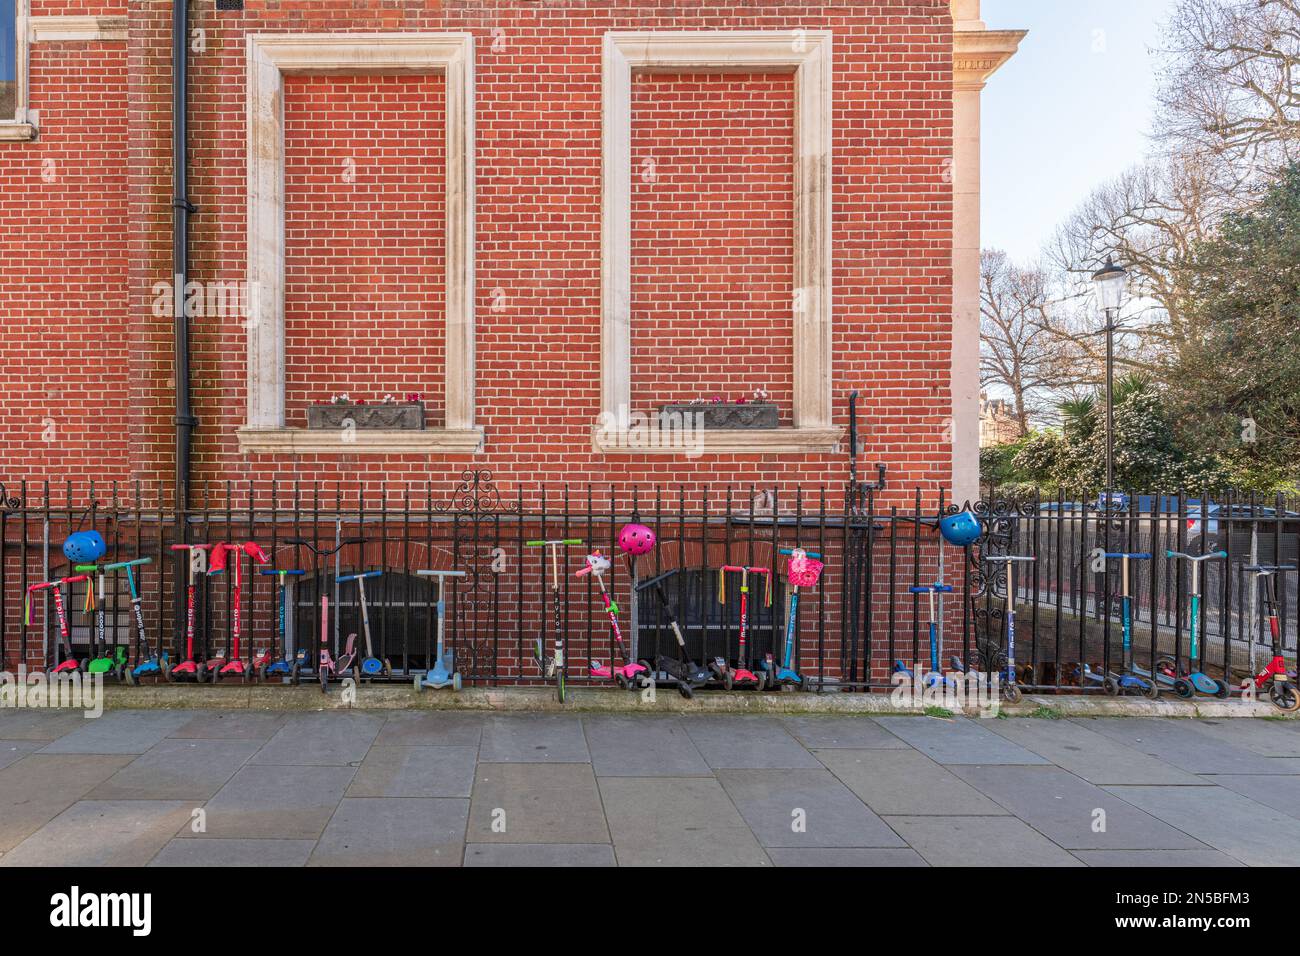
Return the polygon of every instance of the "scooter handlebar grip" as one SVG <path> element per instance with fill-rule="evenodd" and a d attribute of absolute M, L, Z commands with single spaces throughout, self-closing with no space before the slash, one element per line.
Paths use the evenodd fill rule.
<path fill-rule="evenodd" d="M 258 574 L 265 575 L 278 575 L 282 574 L 298 576 L 305 575 L 306 571 L 299 569 L 295 569 L 291 570 L 287 569 L 283 570 L 265 569 L 261 569 Z"/>
<path fill-rule="evenodd" d="M 822 560 L 822 555 L 818 553 L 804 549 L 803 549 L 806 557 L 815 560 Z M 785 556 L 789 556 L 793 554 L 796 549 L 783 548 L 778 549 L 778 553 Z"/>
<path fill-rule="evenodd" d="M 1108 559 L 1119 559 L 1126 558 L 1140 560 L 1150 559 L 1154 556 L 1150 553 L 1132 553 L 1114 552 L 1116 553 L 1107 552 L 1103 556 Z"/>
<path fill-rule="evenodd" d="M 928 593 L 932 591 L 938 593 L 948 593 L 953 591 L 953 587 L 946 585 L 932 585 L 928 586 L 917 586 L 909 588 L 909 593 L 918 594 Z"/>

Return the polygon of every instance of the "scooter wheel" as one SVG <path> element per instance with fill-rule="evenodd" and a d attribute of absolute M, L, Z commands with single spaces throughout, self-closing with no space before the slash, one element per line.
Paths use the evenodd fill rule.
<path fill-rule="evenodd" d="M 385 658 L 383 661 L 383 665 L 382 672 L 384 677 L 391 678 L 393 673 L 393 669 L 389 659 Z"/>
<path fill-rule="evenodd" d="M 462 676 L 458 671 L 453 674 L 452 682 L 453 690 L 457 692 L 461 691 L 463 685 L 462 682 Z"/>
<path fill-rule="evenodd" d="M 1194 695 L 1194 689 L 1189 681 L 1184 679 L 1179 679 L 1174 682 L 1173 688 L 1176 694 L 1183 699 L 1191 699 Z"/>
<path fill-rule="evenodd" d="M 1214 697 L 1221 700 L 1227 700 L 1230 696 L 1230 689 L 1228 685 L 1225 681 L 1216 679 L 1214 682 L 1215 688 Z"/>
<path fill-rule="evenodd" d="M 298 686 L 300 682 L 300 665 L 296 662 L 291 665 L 290 674 L 290 684 L 293 686 Z"/>
<path fill-rule="evenodd" d="M 133 668 L 129 666 L 123 668 L 121 677 L 123 682 L 131 686 L 135 686 L 138 682 L 134 674 Z"/>
<path fill-rule="evenodd" d="M 1111 696 L 1119 696 L 1120 688 L 1118 681 L 1111 677 L 1106 677 L 1103 681 L 1103 686 L 1105 693 Z"/>
<path fill-rule="evenodd" d="M 1160 674 L 1169 677 L 1177 677 L 1177 666 L 1173 658 L 1167 657 L 1161 657 L 1156 660 L 1153 670 L 1156 674 Z"/>
<path fill-rule="evenodd" d="M 1270 687 L 1269 696 L 1270 702 L 1276 707 L 1285 712 L 1294 712 L 1300 709 L 1300 691 L 1290 684 L 1280 685 L 1275 682 Z"/>
<path fill-rule="evenodd" d="M 616 683 L 619 688 L 623 690 L 629 689 L 627 678 L 625 677 L 623 673 L 618 673 L 615 677 Z"/>
<path fill-rule="evenodd" d="M 1160 693 L 1159 683 L 1154 679 L 1144 684 L 1142 691 L 1142 695 L 1149 700 L 1158 700 Z"/>
<path fill-rule="evenodd" d="M 726 691 L 732 691 L 734 687 L 734 679 L 733 674 L 728 668 L 723 677 L 724 687 Z"/>
<path fill-rule="evenodd" d="M 1002 696 L 1010 703 L 1017 703 L 1021 701 L 1023 697 L 1022 692 L 1018 684 L 1012 683 L 1004 683 L 1001 687 Z"/>
<path fill-rule="evenodd" d="M 682 682 L 678 684 L 678 690 L 682 697 L 689 700 L 694 698 L 694 690 L 686 683 Z"/>

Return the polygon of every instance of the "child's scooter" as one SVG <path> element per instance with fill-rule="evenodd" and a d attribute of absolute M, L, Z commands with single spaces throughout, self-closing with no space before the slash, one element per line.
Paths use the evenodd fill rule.
<path fill-rule="evenodd" d="M 1284 657 L 1281 631 L 1278 613 L 1277 578 L 1282 573 L 1296 570 L 1296 566 L 1267 566 L 1258 565 L 1246 567 L 1262 584 L 1271 640 L 1272 660 L 1258 675 L 1243 682 L 1241 689 L 1242 693 L 1260 690 L 1268 683 L 1270 703 L 1284 712 L 1294 712 L 1300 709 L 1300 690 L 1291 680 Z"/>
<path fill-rule="evenodd" d="M 1188 669 L 1180 673 L 1176 658 L 1163 658 L 1157 661 L 1153 676 L 1158 680 L 1172 680 L 1172 686 L 1176 694 L 1183 699 L 1192 699 L 1197 693 L 1225 700 L 1231 693 L 1226 682 L 1209 676 L 1199 669 L 1199 628 L 1200 606 L 1201 566 L 1206 560 L 1227 559 L 1227 551 L 1217 551 L 1198 556 L 1166 549 L 1166 559 L 1187 559 L 1191 564 L 1189 639 Z"/>
<path fill-rule="evenodd" d="M 290 676 L 292 669 L 287 641 L 288 576 L 303 576 L 306 572 L 298 569 L 264 569 L 259 572 L 263 576 L 275 576 L 278 580 L 278 656 L 276 656 L 277 647 L 274 643 L 260 656 L 253 661 L 253 681 L 261 681 L 276 677 L 283 679 Z M 305 662 L 306 647 L 298 649 L 294 656 Z"/>
<path fill-rule="evenodd" d="M 223 678 L 237 677 L 246 683 L 251 669 L 241 657 L 241 611 L 242 567 L 239 554 L 247 554 L 254 563 L 266 563 L 270 558 L 256 543 L 249 541 L 241 545 L 230 543 L 219 544 L 213 549 L 209 575 L 224 573 L 229 554 L 234 553 L 234 570 L 232 586 L 232 626 L 230 643 L 228 647 L 229 660 L 220 656 L 208 660 L 204 666 L 214 684 Z"/>
<path fill-rule="evenodd" d="M 321 548 L 312 540 L 304 538 L 292 538 L 285 541 L 286 545 L 306 547 L 316 556 L 316 567 L 319 573 L 324 559 L 333 557 L 334 593 L 337 604 L 341 577 L 340 562 L 340 552 L 345 547 L 356 544 L 362 544 L 364 551 L 365 537 L 341 538 L 341 521 L 336 521 L 335 536 L 335 545 L 331 548 Z M 343 654 L 337 662 L 329 658 L 335 677 L 350 669 L 355 654 L 353 649 L 355 638 L 354 634 L 348 640 Z M 295 655 L 295 662 L 291 670 L 291 683 L 297 685 L 302 674 L 309 671 L 305 648 L 299 648 Z M 322 603 L 323 611 L 327 612 L 328 601 Z M 338 619 L 336 618 L 335 625 L 337 630 Z M 322 617 L 327 617 L 327 613 L 323 613 Z M 336 647 L 338 635 L 336 630 Z"/>
<path fill-rule="evenodd" d="M 25 624 L 30 625 L 30 605 L 33 592 L 50 589 L 54 601 L 60 636 L 59 641 L 54 650 L 54 666 L 48 669 L 47 673 L 52 675 L 69 674 L 81 670 L 79 662 L 75 659 L 70 640 L 70 630 L 61 588 L 76 583 L 89 581 L 89 576 L 81 574 L 31 585 L 27 589 L 25 597 L 24 620 Z M 61 646 L 65 657 L 62 661 L 58 661 L 58 650 Z"/>
<path fill-rule="evenodd" d="M 803 679 L 795 668 L 795 641 L 800 587 L 811 587 L 816 585 L 824 568 L 820 554 L 797 548 L 793 549 L 779 549 L 779 553 L 790 558 L 787 564 L 787 580 L 791 586 L 783 662 L 773 670 L 768 671 L 772 685 L 781 685 L 783 689 L 802 685 Z"/>
<path fill-rule="evenodd" d="M 604 574 L 612 566 L 608 558 L 596 551 L 586 557 L 584 567 L 574 573 L 575 578 L 591 574 L 597 581 L 605 610 L 611 625 L 613 637 L 618 649 L 619 657 L 624 663 L 620 666 L 606 665 L 596 660 L 589 661 L 589 672 L 592 677 L 604 679 L 614 678 L 619 687 L 626 690 L 639 688 L 648 675 L 648 668 L 630 659 L 624 643 L 618 620 L 618 606 L 610 597 L 604 581 Z"/>
<path fill-rule="evenodd" d="M 358 673 L 370 678 L 380 676 L 389 677 L 392 673 L 391 663 L 388 658 L 381 659 L 374 657 L 364 581 L 369 578 L 376 578 L 382 575 L 381 569 L 344 576 L 337 578 L 340 583 L 356 581 L 358 588 L 358 595 L 365 645 L 365 655 L 361 660 Z M 348 662 L 352 669 L 358 669 L 352 651 L 357 635 L 353 632 L 348 638 L 346 649 L 349 658 Z"/>
<path fill-rule="evenodd" d="M 196 580 L 205 574 L 207 567 L 207 550 L 212 545 L 204 544 L 176 544 L 169 546 L 172 551 L 188 551 L 188 564 L 186 598 L 186 656 L 185 660 L 164 672 L 168 680 L 191 680 L 202 682 L 205 678 L 206 670 L 194 658 L 195 617 L 196 613 Z"/>
<path fill-rule="evenodd" d="M 124 676 L 128 683 L 137 683 L 140 677 L 161 675 L 165 676 L 169 665 L 168 655 L 161 647 L 155 652 L 151 647 L 147 638 L 141 598 L 133 569 L 152 562 L 152 556 L 120 563 L 126 575 L 132 610 L 138 633 L 137 664 L 124 670 Z"/>
<path fill-rule="evenodd" d="M 126 568 L 129 576 L 131 567 L 150 563 L 151 557 L 128 562 L 118 562 L 105 565 L 88 564 L 74 566 L 78 573 L 96 574 L 97 578 L 96 591 L 88 591 L 88 594 L 97 594 L 95 656 L 85 662 L 85 672 L 93 674 L 110 674 L 118 680 L 133 683 L 129 661 L 129 649 L 127 644 L 117 644 L 110 650 L 107 644 L 105 622 L 107 596 L 105 586 L 106 574 Z M 132 602 L 142 641 L 144 637 L 142 613 L 132 578 L 131 586 Z"/>
<path fill-rule="evenodd" d="M 437 622 L 435 655 L 432 667 L 422 676 L 417 674 L 414 679 L 415 687 L 417 691 L 425 687 L 440 689 L 450 686 L 455 693 L 462 689 L 462 674 L 454 668 L 454 651 L 447 651 L 445 647 L 446 579 L 450 577 L 462 578 L 466 576 L 466 571 L 428 570 L 417 570 L 417 575 L 437 577 L 438 599 L 436 606 L 436 616 Z"/>
<path fill-rule="evenodd" d="M 1103 680 L 1103 685 L 1107 693 L 1114 697 L 1125 691 L 1136 691 L 1153 700 L 1158 698 L 1160 690 L 1159 681 L 1151 674 L 1134 668 L 1132 645 L 1132 596 L 1130 592 L 1130 560 L 1151 560 L 1151 553 L 1130 553 L 1116 552 L 1104 554 L 1107 560 L 1121 559 L 1121 587 L 1123 658 L 1123 671 L 1117 675 L 1108 675 Z M 1085 670 L 1085 678 L 1096 680 L 1091 670 Z"/>
<path fill-rule="evenodd" d="M 942 651 L 938 640 L 936 605 L 936 595 L 940 593 L 952 593 L 953 587 L 936 580 L 932 585 L 909 587 L 909 593 L 928 595 L 929 611 L 928 625 L 930 656 L 930 668 L 924 679 L 924 684 L 928 689 L 940 685 L 946 688 L 957 688 L 957 682 L 943 675 L 940 669 L 940 659 Z M 913 670 L 899 660 L 894 663 L 893 672 L 905 674 L 911 680 L 915 676 Z"/>
<path fill-rule="evenodd" d="M 761 575 L 764 581 L 764 606 L 771 607 L 772 590 L 770 569 L 763 567 L 724 566 L 719 569 L 718 600 L 726 608 L 726 574 L 731 573 L 741 573 L 738 645 L 738 654 L 734 668 L 729 664 L 726 657 L 715 658 L 711 666 L 716 677 L 722 680 L 726 689 L 745 688 L 763 689 L 766 684 L 766 674 L 760 670 L 751 669 L 747 654 L 748 594 L 748 578 L 750 574 Z"/>
<path fill-rule="evenodd" d="M 1013 566 L 1017 563 L 1032 563 L 1037 559 L 1032 556 L 1019 556 L 1007 555 L 991 557 L 991 561 L 1006 562 L 1007 600 L 1007 664 L 1000 680 L 1000 691 L 1002 696 L 1011 703 L 1016 703 L 1023 697 L 1019 686 L 1015 655 L 1015 624 L 1016 590 L 1013 578 Z"/>
<path fill-rule="evenodd" d="M 678 647 L 678 655 L 675 659 L 661 654 L 656 656 L 653 669 L 645 659 L 639 662 L 650 671 L 650 678 L 655 684 L 675 685 L 683 698 L 692 699 L 695 690 L 708 684 L 712 678 L 710 670 L 688 658 L 684 639 L 675 610 L 663 586 L 663 581 L 674 572 L 669 571 L 639 584 L 641 590 L 653 590 L 666 615 Z"/>
<path fill-rule="evenodd" d="M 525 546 L 550 548 L 554 624 L 553 655 L 548 657 L 544 652 L 544 635 L 538 637 L 535 648 L 535 660 L 546 678 L 555 677 L 558 701 L 564 703 L 566 698 L 564 646 L 560 580 L 560 548 L 566 546 L 583 546 L 583 541 L 579 539 L 550 539 L 544 540 L 527 541 Z"/>
<path fill-rule="evenodd" d="M 329 599 L 327 595 L 322 594 L 320 615 L 321 623 L 319 655 L 316 673 L 320 683 L 322 693 L 328 693 L 328 682 L 342 673 L 333 660 L 330 654 L 328 636 Z M 291 668 L 291 684 L 298 685 L 304 668 L 303 661 L 296 659 Z"/>

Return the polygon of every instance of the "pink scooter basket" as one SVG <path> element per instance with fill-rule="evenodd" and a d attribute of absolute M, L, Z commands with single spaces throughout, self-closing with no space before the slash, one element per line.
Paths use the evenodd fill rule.
<path fill-rule="evenodd" d="M 824 562 L 809 558 L 797 552 L 788 562 L 787 571 L 788 580 L 791 585 L 797 587 L 811 587 L 816 585 L 824 567 Z"/>

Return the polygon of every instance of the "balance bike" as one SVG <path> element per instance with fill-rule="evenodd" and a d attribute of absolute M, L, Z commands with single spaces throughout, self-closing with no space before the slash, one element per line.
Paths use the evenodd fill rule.
<path fill-rule="evenodd" d="M 538 637 L 535 647 L 535 659 L 541 672 L 548 678 L 555 677 L 558 701 L 564 703 L 566 698 L 563 626 L 561 602 L 559 548 L 566 546 L 583 546 L 583 541 L 579 539 L 549 539 L 545 540 L 526 541 L 526 546 L 549 548 L 551 565 L 554 627 L 553 654 L 549 657 L 544 654 L 544 635 Z M 547 556 L 543 551 L 543 564 Z"/>
<path fill-rule="evenodd" d="M 30 585 L 25 593 L 24 623 L 30 627 L 30 607 L 32 594 L 37 591 L 50 590 L 53 597 L 59 629 L 59 641 L 54 650 L 54 666 L 47 669 L 47 673 L 53 675 L 65 675 L 80 671 L 81 666 L 75 657 L 70 641 L 70 630 L 61 588 L 76 583 L 89 581 L 88 575 L 80 574 Z M 60 663 L 58 659 L 59 647 L 63 650 L 64 658 Z"/>
<path fill-rule="evenodd" d="M 1199 634 L 1201 567 L 1204 561 L 1228 558 L 1227 552 L 1222 550 L 1198 556 L 1166 549 L 1166 559 L 1185 559 L 1191 563 L 1189 642 L 1188 670 L 1180 674 L 1176 658 L 1162 658 L 1156 662 L 1155 675 L 1157 679 L 1173 677 L 1172 687 L 1179 698 L 1192 699 L 1197 693 L 1223 699 L 1229 698 L 1230 688 L 1226 682 L 1209 676 L 1199 669 Z"/>
<path fill-rule="evenodd" d="M 734 668 L 725 657 L 715 658 L 711 664 L 715 676 L 723 681 L 725 689 L 744 688 L 763 689 L 766 684 L 766 675 L 760 670 L 751 669 L 747 655 L 748 595 L 749 591 L 748 578 L 750 574 L 761 575 L 765 583 L 764 607 L 771 607 L 772 590 L 770 569 L 762 567 L 722 566 L 719 570 L 718 600 L 726 608 L 726 574 L 731 573 L 741 573 L 738 645 L 738 654 Z"/>
<path fill-rule="evenodd" d="M 287 627 L 288 585 L 286 580 L 288 576 L 304 576 L 305 571 L 297 569 L 262 569 L 259 573 L 263 576 L 275 576 L 278 580 L 278 649 L 274 642 L 264 654 L 254 660 L 252 668 L 254 681 L 262 681 L 273 677 L 288 678 L 292 669 L 287 642 Z M 301 652 L 305 659 L 305 649 Z"/>
<path fill-rule="evenodd" d="M 361 659 L 358 676 L 362 674 L 371 679 L 378 676 L 390 677 L 392 673 L 391 663 L 388 658 L 379 659 L 374 656 L 373 651 L 366 593 L 364 581 L 369 578 L 377 578 L 383 574 L 381 569 L 339 577 L 339 583 L 356 582 L 358 586 L 358 595 L 365 645 L 365 656 Z M 350 655 L 356 639 L 356 633 L 349 635 L 346 649 Z M 349 660 L 353 670 L 358 671 L 354 658 Z"/>
<path fill-rule="evenodd" d="M 195 661 L 194 652 L 195 620 L 196 612 L 196 580 L 207 573 L 207 550 L 212 546 L 207 544 L 175 544 L 170 546 L 171 551 L 188 551 L 188 566 L 186 596 L 186 656 L 185 660 L 164 672 L 168 680 L 192 680 L 203 683 L 206 673 L 205 667 Z"/>
<path fill-rule="evenodd" d="M 802 686 L 804 680 L 795 668 L 795 640 L 797 628 L 797 614 L 799 599 L 799 588 L 816 586 L 824 567 L 822 555 L 799 548 L 791 549 L 779 549 L 779 553 L 790 558 L 787 564 L 787 579 L 791 587 L 783 660 L 780 665 L 768 670 L 770 682 L 774 686 L 779 685 L 784 689 Z"/>
<path fill-rule="evenodd" d="M 713 679 L 709 668 L 699 665 L 688 657 L 685 642 L 675 610 L 663 586 L 663 581 L 674 572 L 670 571 L 641 583 L 639 588 L 653 590 L 667 618 L 678 647 L 678 657 L 672 658 L 661 654 L 656 656 L 653 668 L 646 659 L 640 662 L 650 673 L 650 679 L 656 684 L 675 685 L 679 693 L 686 699 L 693 699 L 694 691 L 708 684 Z"/>
<path fill-rule="evenodd" d="M 467 573 L 463 571 L 429 570 L 417 570 L 417 575 L 437 578 L 438 598 L 436 605 L 436 618 L 437 622 L 435 655 L 432 667 L 422 676 L 417 674 L 414 679 L 417 692 L 425 687 L 440 689 L 450 686 L 455 693 L 462 689 L 462 675 L 454 667 L 454 651 L 447 651 L 445 647 L 445 601 L 446 579 L 450 577 L 463 578 Z"/>
<path fill-rule="evenodd" d="M 1123 671 L 1118 675 L 1109 675 L 1102 681 L 1106 692 L 1114 697 L 1126 691 L 1137 691 L 1149 699 L 1158 699 L 1160 691 L 1159 683 L 1155 676 L 1134 666 L 1132 646 L 1132 597 L 1130 593 L 1130 560 L 1151 560 L 1151 553 L 1129 553 L 1117 552 L 1104 554 L 1106 560 L 1121 559 L 1121 583 L 1123 658 Z M 1093 679 L 1086 672 L 1084 676 Z"/>
<path fill-rule="evenodd" d="M 958 685 L 956 681 L 944 675 L 940 669 L 941 648 L 937 628 L 936 595 L 942 593 L 953 593 L 953 587 L 937 581 L 930 585 L 909 587 L 909 594 L 926 594 L 928 598 L 929 615 L 928 620 L 928 630 L 930 657 L 930 670 L 925 676 L 923 684 L 927 688 L 941 686 L 945 689 L 955 689 Z M 914 671 L 900 660 L 894 663 L 893 672 L 906 674 L 910 681 L 915 679 Z"/>
<path fill-rule="evenodd" d="M 1267 611 L 1272 653 L 1272 660 L 1258 675 L 1243 682 L 1241 689 L 1244 694 L 1251 689 L 1260 690 L 1267 684 L 1269 688 L 1269 700 L 1276 707 L 1285 712 L 1294 712 L 1300 709 L 1300 691 L 1288 673 L 1284 656 L 1281 629 L 1278 614 L 1277 579 L 1280 574 L 1296 570 L 1296 566 L 1266 566 L 1258 565 L 1246 567 L 1263 585 L 1265 605 Z"/>
<path fill-rule="evenodd" d="M 620 688 L 627 690 L 639 688 L 648 676 L 648 668 L 641 664 L 630 660 L 618 622 L 618 605 L 611 599 L 604 581 L 604 573 L 612 567 L 609 559 L 597 551 L 586 556 L 584 567 L 574 573 L 575 578 L 592 574 L 598 584 L 604 608 L 611 625 L 613 637 L 618 649 L 619 657 L 624 663 L 620 666 L 607 665 L 595 660 L 589 661 L 589 675 L 596 678 L 609 679 L 612 675 Z"/>

